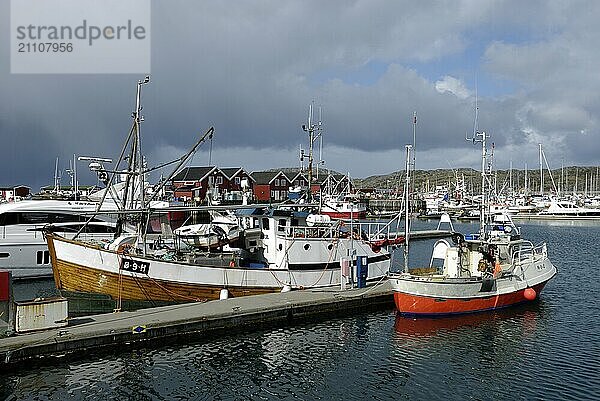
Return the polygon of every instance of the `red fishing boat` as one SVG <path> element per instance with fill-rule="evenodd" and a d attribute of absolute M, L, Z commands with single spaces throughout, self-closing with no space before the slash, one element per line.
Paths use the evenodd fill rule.
<path fill-rule="evenodd" d="M 406 221 L 405 267 L 403 272 L 392 274 L 390 278 L 396 306 L 400 314 L 425 316 L 448 315 L 469 313 L 499 309 L 535 300 L 549 280 L 557 274 L 557 270 L 548 257 L 546 243 L 534 246 L 532 242 L 521 238 L 521 233 L 507 214 L 490 214 L 486 191 L 489 173 L 486 155 L 486 134 L 477 132 L 474 141 L 482 142 L 482 202 L 480 208 L 480 233 L 464 236 L 457 233 L 452 236 L 452 244 L 443 239 L 435 242 L 429 266 L 414 269 L 408 267 L 408 215 Z M 408 204 L 408 191 L 404 190 L 406 194 L 406 204 Z M 407 169 L 407 184 L 409 174 Z M 410 153 L 409 146 L 406 153 Z"/>
<path fill-rule="evenodd" d="M 367 216 L 367 208 L 365 204 L 357 201 L 350 195 L 342 196 L 341 195 L 336 197 L 331 196 L 327 196 L 324 198 L 320 213 L 327 215 L 335 219 L 365 219 Z"/>

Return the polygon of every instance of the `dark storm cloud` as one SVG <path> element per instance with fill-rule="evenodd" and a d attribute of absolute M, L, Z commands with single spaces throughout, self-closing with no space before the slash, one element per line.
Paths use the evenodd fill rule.
<path fill-rule="evenodd" d="M 600 56 L 595 50 L 600 34 L 593 17 L 599 13 L 595 1 L 573 5 L 554 2 L 493 2 L 287 1 L 203 2 L 184 1 L 152 2 L 152 83 L 144 88 L 143 146 L 152 162 L 166 161 L 188 148 L 209 126 L 216 126 L 213 162 L 253 169 L 295 165 L 298 145 L 307 141 L 301 129 L 310 101 L 323 108 L 327 166 L 361 176 L 400 169 L 404 143 L 412 142 L 412 112 L 418 111 L 417 165 L 433 168 L 477 166 L 477 154 L 463 138 L 473 129 L 476 89 L 478 93 L 479 127 L 492 133 L 500 166 L 509 162 L 535 164 L 538 142 L 555 158 L 582 164 L 597 164 L 600 79 L 596 70 Z M 73 154 L 115 157 L 129 128 L 134 104 L 135 84 L 141 75 L 10 75 L 9 70 L 9 42 L 0 40 L 0 133 L 2 137 L 0 183 L 22 182 L 37 187 L 51 180 L 55 157 L 59 156 L 65 167 Z M 475 88 L 476 75 L 482 76 L 481 82 L 497 80 L 509 81 L 515 89 L 499 97 L 486 91 L 485 85 Z M 9 38 L 8 2 L 0 4 L 0 33 Z M 193 161 L 200 164 L 209 162 L 205 146 Z M 448 66 L 439 73 L 428 71 L 429 65 L 444 65 Z M 384 66 L 372 71 L 372 65 Z"/>

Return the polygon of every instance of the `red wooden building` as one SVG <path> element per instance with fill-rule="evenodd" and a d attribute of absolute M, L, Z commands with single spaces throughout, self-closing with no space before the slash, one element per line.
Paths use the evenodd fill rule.
<path fill-rule="evenodd" d="M 253 184 L 253 180 L 250 175 L 244 169 L 239 167 L 233 168 L 221 168 L 214 166 L 201 166 L 199 167 L 187 167 L 174 176 L 171 181 L 171 185 L 175 199 L 203 201 L 206 197 L 208 191 L 211 190 L 212 195 L 221 199 L 232 193 L 240 193 L 239 197 L 241 200 L 242 183 L 245 179 L 251 189 Z"/>
<path fill-rule="evenodd" d="M 292 186 L 292 182 L 283 171 L 265 171 L 263 172 L 253 172 L 251 175 L 254 181 L 253 191 L 255 200 L 258 201 L 282 201 L 287 199 L 290 186 Z"/>

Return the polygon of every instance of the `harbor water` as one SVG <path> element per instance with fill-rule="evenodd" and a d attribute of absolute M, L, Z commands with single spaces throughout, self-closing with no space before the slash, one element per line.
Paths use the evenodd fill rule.
<path fill-rule="evenodd" d="M 16 371 L 0 373 L 0 399 L 21 400 L 189 400 L 247 400 L 361 400 L 365 399 L 460 400 L 591 400 L 600 398 L 600 286 L 598 282 L 600 223 L 563 222 L 521 223 L 524 236 L 536 244 L 546 240 L 551 259 L 560 273 L 548 284 L 537 302 L 497 312 L 438 319 L 415 319 L 401 317 L 392 309 L 257 331 L 207 338 L 198 342 L 162 345 L 140 349 L 81 355 L 75 360 L 55 360 L 50 364 L 28 366 Z M 48 296 L 53 291 L 47 282 L 17 284 L 18 297 Z M 412 263 L 428 263 L 430 244 L 414 242 Z M 454 225 L 458 231 L 477 231 L 477 223 Z M 415 229 L 436 228 L 434 222 L 415 222 Z"/>

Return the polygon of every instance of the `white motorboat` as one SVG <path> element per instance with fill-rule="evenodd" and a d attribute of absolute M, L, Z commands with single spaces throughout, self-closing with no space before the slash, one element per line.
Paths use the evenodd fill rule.
<path fill-rule="evenodd" d="M 551 201 L 548 208 L 538 213 L 538 216 L 548 218 L 600 218 L 600 209 L 594 208 L 581 207 L 570 201 L 563 200 L 561 201 Z"/>
<path fill-rule="evenodd" d="M 98 203 L 83 201 L 51 200 L 25 200 L 0 204 L 0 268 L 10 270 L 14 278 L 27 278 L 48 277 L 52 276 L 49 251 L 42 230 L 46 225 L 51 224 L 53 232 L 66 238 L 72 238 L 82 227 L 91 213 L 95 212 Z M 94 218 L 80 234 L 80 238 L 90 241 L 113 240 L 116 225 L 108 219 Z"/>

